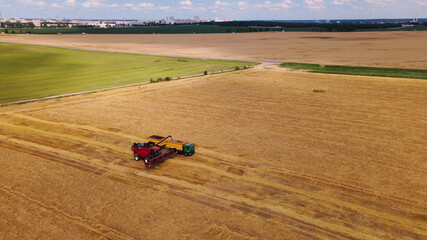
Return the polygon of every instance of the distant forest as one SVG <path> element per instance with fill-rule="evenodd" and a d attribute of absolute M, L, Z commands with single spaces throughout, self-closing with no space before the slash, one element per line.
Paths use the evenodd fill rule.
<path fill-rule="evenodd" d="M 315 32 L 342 32 L 365 31 L 418 31 L 427 30 L 427 22 L 414 24 L 408 22 L 407 26 L 402 27 L 402 23 L 308 23 L 268 21 L 233 21 L 231 22 L 207 22 L 191 24 L 158 25 L 126 27 L 98 28 L 91 26 L 75 26 L 68 28 L 64 25 L 59 24 L 53 27 L 47 27 L 47 24 L 42 23 L 43 28 L 35 28 L 34 23 L 18 23 L 4 22 L 0 23 L 1 32 L 16 34 L 80 34 L 84 33 L 89 34 L 181 34 L 204 33 L 232 33 L 288 31 Z"/>
<path fill-rule="evenodd" d="M 388 29 L 399 28 L 403 25 L 400 23 L 371 23 L 367 24 L 361 23 L 295 23 L 291 22 L 259 21 L 234 21 L 230 22 L 213 22 L 201 23 L 201 25 L 214 25 L 231 27 L 256 27 L 261 28 L 265 27 L 272 28 L 272 27 L 284 29 L 290 28 L 291 29 L 305 29 L 308 31 L 331 32 L 350 32 L 358 30 L 381 30 Z M 427 27 L 427 22 L 424 22 L 423 25 Z"/>

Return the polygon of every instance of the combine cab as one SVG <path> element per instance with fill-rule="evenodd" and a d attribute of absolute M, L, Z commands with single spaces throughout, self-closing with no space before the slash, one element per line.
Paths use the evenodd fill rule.
<path fill-rule="evenodd" d="M 165 137 L 154 135 L 147 138 L 147 143 L 134 143 L 131 148 L 134 154 L 135 161 L 144 160 L 145 166 L 149 167 L 153 164 L 162 160 L 170 156 L 177 154 L 182 154 L 186 156 L 192 156 L 195 152 L 195 147 L 194 143 L 190 143 L 185 141 L 173 139 L 171 136 Z"/>

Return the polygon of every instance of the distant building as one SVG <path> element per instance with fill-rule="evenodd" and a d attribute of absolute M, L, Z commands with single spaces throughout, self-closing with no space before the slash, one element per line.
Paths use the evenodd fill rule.
<path fill-rule="evenodd" d="M 36 19 L 38 20 L 35 19 L 33 20 L 32 21 L 32 22 L 36 28 L 40 28 L 41 26 L 41 20 Z"/>
<path fill-rule="evenodd" d="M 68 28 L 79 27 L 110 28 L 129 27 L 158 24 L 167 24 L 171 25 L 176 24 L 191 24 L 210 21 L 211 20 L 202 20 L 199 16 L 195 16 L 194 19 L 176 19 L 172 16 L 166 18 L 161 20 L 137 20 L 133 19 L 127 20 L 118 20 L 86 19 L 67 19 L 63 18 L 49 19 L 29 19 L 16 17 L 12 18 L 6 18 L 0 16 L 0 22 L 4 22 L 8 21 L 12 23 L 33 23 L 35 28 Z M 218 20 L 221 21 L 231 21 L 229 20 Z"/>
<path fill-rule="evenodd" d="M 166 17 L 165 23 L 168 24 L 175 24 L 176 21 L 175 20 L 173 16 L 169 17 Z"/>
<path fill-rule="evenodd" d="M 232 20 L 227 20 L 219 19 L 217 16 L 215 19 L 215 22 L 232 22 Z"/>

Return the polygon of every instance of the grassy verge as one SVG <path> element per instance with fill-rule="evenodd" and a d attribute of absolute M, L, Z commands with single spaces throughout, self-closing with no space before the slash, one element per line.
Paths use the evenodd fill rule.
<path fill-rule="evenodd" d="M 147 82 L 153 79 L 170 77 L 174 78 L 204 73 L 204 71 L 213 72 L 229 69 L 233 69 L 237 66 L 252 65 L 257 63 L 246 62 L 193 59 L 124 54 L 101 52 L 95 52 L 40 46 L 18 44 L 0 43 L 0 103 L 50 96 L 117 86 L 141 82 Z"/>
<path fill-rule="evenodd" d="M 427 79 L 427 70 L 410 69 L 388 68 L 363 67 L 351 66 L 327 65 L 312 64 L 300 63 L 283 63 L 279 66 L 298 70 L 306 70 L 309 72 L 317 73 L 340 74 L 351 75 L 374 76 L 387 77 L 406 78 Z"/>

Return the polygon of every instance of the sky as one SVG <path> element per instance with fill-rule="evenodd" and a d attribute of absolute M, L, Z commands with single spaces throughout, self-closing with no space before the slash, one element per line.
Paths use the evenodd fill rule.
<path fill-rule="evenodd" d="M 254 20 L 306 20 L 329 19 L 361 19 L 384 18 L 412 18 L 416 17 L 427 18 L 427 0 L 269 0 L 265 1 L 255 0 L 180 0 L 176 1 L 168 0 L 127 0 L 123 1 L 113 0 L 0 0 L 0 10 L 2 17 L 45 18 L 92 19 L 160 19 L 170 16 L 177 18 L 193 18 L 197 15 L 202 19 Z"/>

